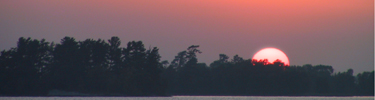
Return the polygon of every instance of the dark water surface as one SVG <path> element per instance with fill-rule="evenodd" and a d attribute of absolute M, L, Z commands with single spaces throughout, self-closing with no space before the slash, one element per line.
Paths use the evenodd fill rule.
<path fill-rule="evenodd" d="M 270 97 L 264 96 L 175 96 L 171 97 L 0 97 L 0 100 L 374 100 L 374 97 L 368 96 L 364 96 L 344 97 L 318 97 L 314 96 L 308 97 L 310 96 L 304 97 L 298 97 L 278 96 L 268 96 Z"/>

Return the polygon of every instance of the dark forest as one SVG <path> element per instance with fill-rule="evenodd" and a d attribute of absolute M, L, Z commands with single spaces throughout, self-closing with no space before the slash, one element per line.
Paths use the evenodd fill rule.
<path fill-rule="evenodd" d="M 208 65 L 204 63 L 198 63 L 197 55 L 203 52 L 199 50 L 199 45 L 191 45 L 185 50 L 180 51 L 171 62 L 165 61 L 160 61 L 161 56 L 159 55 L 157 47 L 151 47 L 147 49 L 141 41 L 131 41 L 126 44 L 126 47 L 120 47 L 122 41 L 117 37 L 113 37 L 108 40 L 96 39 L 87 39 L 83 41 L 77 41 L 72 37 L 64 37 L 60 43 L 47 42 L 45 39 L 40 40 L 20 37 L 18 41 L 17 46 L 8 50 L 1 51 L 0 60 L 0 96 L 55 96 L 60 94 L 51 94 L 51 91 L 60 91 L 80 93 L 81 94 L 72 94 L 67 96 L 82 96 L 83 93 L 87 96 L 160 96 L 183 95 L 223 95 L 290 96 L 364 96 L 374 96 L 374 71 L 360 73 L 353 76 L 353 70 L 349 69 L 345 72 L 340 72 L 334 73 L 332 66 L 326 65 L 314 65 L 308 64 L 300 66 L 291 66 L 285 65 L 279 60 L 272 63 L 268 63 L 267 59 L 261 60 L 244 59 L 236 55 L 231 58 L 224 54 L 219 54 L 217 60 Z"/>

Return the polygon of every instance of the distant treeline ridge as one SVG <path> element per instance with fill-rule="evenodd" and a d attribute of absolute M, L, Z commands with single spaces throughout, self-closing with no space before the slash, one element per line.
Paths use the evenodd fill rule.
<path fill-rule="evenodd" d="M 301 66 L 288 66 L 278 60 L 269 64 L 267 60 L 260 60 L 244 59 L 236 54 L 231 60 L 226 54 L 220 54 L 219 59 L 211 63 L 209 66 L 204 63 L 198 63 L 197 54 L 202 53 L 199 49 L 199 45 L 193 45 L 178 53 L 170 63 L 167 61 L 160 61 L 161 56 L 159 55 L 157 47 L 146 49 L 141 41 L 132 41 L 127 43 L 126 47 L 120 47 L 121 43 L 120 39 L 115 36 L 108 40 L 96 39 L 87 39 L 83 41 L 77 41 L 72 37 L 65 37 L 57 44 L 48 42 L 43 39 L 41 40 L 20 37 L 18 41 L 17 46 L 8 50 L 1 51 L 0 60 L 0 95 L 5 96 L 41 96 L 58 95 L 56 94 L 51 94 L 50 91 L 64 91 L 80 93 L 88 95 L 115 96 L 157 96 L 180 95 L 260 95 L 265 96 L 269 95 L 298 96 L 325 95 L 325 96 L 374 95 L 374 71 L 360 73 L 354 76 L 352 68 L 344 72 L 333 73 L 333 66 L 325 65 L 312 65 L 308 64 Z"/>

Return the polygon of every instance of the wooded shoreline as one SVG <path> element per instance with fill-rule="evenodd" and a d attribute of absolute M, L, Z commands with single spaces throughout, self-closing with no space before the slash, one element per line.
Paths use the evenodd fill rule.
<path fill-rule="evenodd" d="M 131 41 L 127 43 L 127 47 L 120 47 L 121 42 L 119 38 L 115 36 L 106 41 L 101 39 L 95 40 L 91 39 L 87 39 L 83 41 L 77 41 L 72 37 L 65 37 L 57 44 L 48 42 L 43 39 L 41 40 L 20 37 L 18 41 L 17 46 L 8 50 L 1 51 L 0 60 L 0 96 L 122 96 L 163 96 L 184 95 L 189 96 L 193 95 L 206 96 L 374 96 L 374 71 L 360 73 L 353 76 L 353 70 L 349 69 L 345 72 L 333 73 L 333 66 L 325 65 L 314 65 L 308 64 L 300 66 L 289 66 L 278 60 L 272 63 L 268 63 L 267 59 L 262 60 L 248 59 L 244 59 L 236 55 L 231 59 L 224 54 L 219 54 L 218 59 L 207 66 L 205 63 L 198 63 L 197 54 L 202 53 L 199 49 L 199 45 L 193 45 L 178 53 L 170 63 L 167 61 L 160 61 L 161 56 L 159 55 L 157 47 L 146 49 L 141 41 Z M 61 93 L 50 95 L 52 90 L 64 91 Z"/>

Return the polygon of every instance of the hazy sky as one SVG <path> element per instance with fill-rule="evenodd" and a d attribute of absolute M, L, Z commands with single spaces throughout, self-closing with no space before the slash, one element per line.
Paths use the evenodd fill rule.
<path fill-rule="evenodd" d="M 345 71 L 351 67 L 355 73 L 373 70 L 374 66 L 374 0 L 368 0 L 99 0 L 0 0 L 0 50 L 8 49 L 15 47 L 19 37 L 30 37 L 34 39 L 40 39 L 44 38 L 48 41 L 58 42 L 65 36 L 75 37 L 78 41 L 89 38 L 98 39 L 108 39 L 113 36 L 121 37 L 123 48 L 128 41 L 139 40 L 143 41 L 146 47 L 153 46 L 159 47 L 162 60 L 171 61 L 177 53 L 184 50 L 191 45 L 200 45 L 200 49 L 203 53 L 198 55 L 199 62 L 204 62 L 208 64 L 219 58 L 220 53 L 226 54 L 232 58 L 236 54 L 246 59 L 250 58 L 260 49 L 266 47 L 275 47 L 281 49 L 288 55 L 291 65 L 316 64 L 332 65 L 335 71 Z"/>

